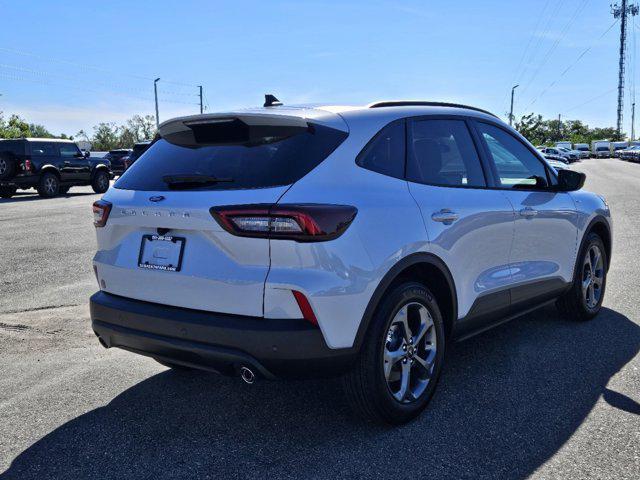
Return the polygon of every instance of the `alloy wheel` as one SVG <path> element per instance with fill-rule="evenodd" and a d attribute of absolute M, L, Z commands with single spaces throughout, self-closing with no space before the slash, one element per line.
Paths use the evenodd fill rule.
<path fill-rule="evenodd" d="M 582 287 L 583 298 L 586 306 L 590 309 L 594 309 L 598 304 L 601 298 L 602 294 L 604 279 L 604 262 L 601 250 L 597 245 L 592 245 L 586 254 L 583 266 Z"/>
<path fill-rule="evenodd" d="M 411 403 L 418 399 L 425 391 L 433 375 L 437 350 L 437 342 L 436 331 L 432 317 L 427 307 L 420 303 L 411 302 L 399 309 L 392 320 L 385 339 L 383 362 L 384 374 L 387 386 L 395 399 L 402 403 Z"/>
<path fill-rule="evenodd" d="M 99 179 L 98 180 L 98 184 L 101 190 L 107 190 L 109 186 L 109 180 L 107 176 L 105 175 L 100 175 Z"/>
<path fill-rule="evenodd" d="M 54 177 L 50 176 L 51 177 L 46 178 L 44 182 L 45 192 L 50 195 L 53 195 L 56 191 L 57 185 L 57 181 Z"/>

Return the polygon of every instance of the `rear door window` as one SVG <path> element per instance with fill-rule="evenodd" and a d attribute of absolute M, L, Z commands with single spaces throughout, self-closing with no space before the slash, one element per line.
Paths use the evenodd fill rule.
<path fill-rule="evenodd" d="M 163 139 L 156 141 L 125 173 L 115 184 L 116 188 L 131 190 L 156 191 L 165 191 L 171 189 L 169 178 L 195 178 L 194 182 L 187 187 L 191 190 L 219 190 L 260 188 L 293 184 L 318 165 L 342 143 L 348 134 L 344 132 L 318 124 L 310 124 L 306 131 L 284 138 L 269 138 L 245 144 L 219 145 L 178 145 Z M 202 179 L 218 179 L 219 181 L 202 181 Z"/>
<path fill-rule="evenodd" d="M 433 185 L 465 187 L 482 187 L 486 186 L 484 175 L 479 157 L 469 131 L 464 120 L 432 119 L 410 121 L 409 130 L 407 168 L 407 179 L 415 182 Z"/>
<path fill-rule="evenodd" d="M 35 157 L 46 156 L 57 156 L 57 152 L 55 147 L 56 146 L 50 143 L 40 142 L 32 142 L 31 145 L 31 155 Z"/>
<path fill-rule="evenodd" d="M 398 178 L 404 178 L 405 154 L 405 123 L 403 119 L 392 123 L 383 128 L 369 143 L 360 154 L 357 159 L 356 163 L 362 167 L 382 174 Z"/>
<path fill-rule="evenodd" d="M 9 153 L 15 155 L 25 155 L 25 147 L 26 143 L 23 141 L 0 140 L 0 153 Z"/>

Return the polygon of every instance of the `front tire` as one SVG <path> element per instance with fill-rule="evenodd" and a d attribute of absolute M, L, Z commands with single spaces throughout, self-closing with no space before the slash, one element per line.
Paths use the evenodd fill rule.
<path fill-rule="evenodd" d="M 57 196 L 59 193 L 60 187 L 60 183 L 58 177 L 54 174 L 50 172 L 45 172 L 41 177 L 38 185 L 37 190 L 40 196 L 44 198 L 49 198 Z"/>
<path fill-rule="evenodd" d="M 573 283 L 570 290 L 557 300 L 556 304 L 559 311 L 564 318 L 582 321 L 590 320 L 598 314 L 601 308 L 605 292 L 608 261 L 603 241 L 597 234 L 592 232 L 587 235 L 576 266 Z"/>
<path fill-rule="evenodd" d="M 100 169 L 95 175 L 92 182 L 92 187 L 94 192 L 100 194 L 104 193 L 108 190 L 110 183 L 110 179 L 108 173 Z"/>
<path fill-rule="evenodd" d="M 443 319 L 435 298 L 424 285 L 414 282 L 406 282 L 395 287 L 382 301 L 372 319 L 354 367 L 343 379 L 344 388 L 350 405 L 356 413 L 371 421 L 396 425 L 405 423 L 416 417 L 425 409 L 435 390 L 444 361 L 445 339 Z"/>

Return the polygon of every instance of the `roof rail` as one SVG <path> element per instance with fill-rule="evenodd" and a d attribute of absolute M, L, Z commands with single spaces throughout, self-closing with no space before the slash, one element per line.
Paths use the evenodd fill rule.
<path fill-rule="evenodd" d="M 490 115 L 498 119 L 497 115 L 485 110 L 479 108 L 461 104 L 444 102 L 422 101 L 400 100 L 402 101 L 385 101 L 375 102 L 366 106 L 369 108 L 393 107 L 400 106 L 423 106 L 446 107 L 462 108 L 476 111 Z"/>

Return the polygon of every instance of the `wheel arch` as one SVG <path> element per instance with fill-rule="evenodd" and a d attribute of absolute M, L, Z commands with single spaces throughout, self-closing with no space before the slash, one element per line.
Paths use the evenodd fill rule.
<path fill-rule="evenodd" d="M 108 174 L 110 170 L 108 166 L 102 163 L 100 163 L 93 167 L 93 169 L 91 175 L 92 180 L 98 172 L 102 171 L 106 171 Z"/>
<path fill-rule="evenodd" d="M 61 179 L 61 175 L 59 170 L 54 165 L 48 164 L 41 167 L 39 172 L 41 176 L 45 173 L 51 173 L 55 174 L 58 178 L 59 180 Z"/>
<path fill-rule="evenodd" d="M 416 281 L 424 284 L 437 299 L 444 321 L 447 339 L 451 336 L 457 316 L 458 307 L 457 294 L 453 277 L 445 263 L 434 254 L 423 252 L 412 254 L 398 261 L 387 273 L 379 283 L 366 308 L 355 338 L 354 347 L 359 351 L 372 319 L 385 294 L 401 282 L 408 281 Z"/>
<path fill-rule="evenodd" d="M 578 258 L 584 246 L 587 237 L 591 232 L 598 234 L 602 240 L 605 246 L 607 263 L 606 267 L 608 271 L 611 262 L 612 244 L 612 236 L 610 226 L 607 220 L 602 215 L 598 215 L 594 218 L 593 218 L 585 230 L 581 240 L 576 261 L 576 265 L 577 267 Z"/>

